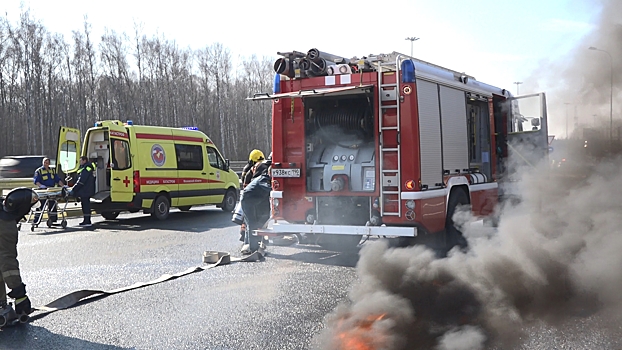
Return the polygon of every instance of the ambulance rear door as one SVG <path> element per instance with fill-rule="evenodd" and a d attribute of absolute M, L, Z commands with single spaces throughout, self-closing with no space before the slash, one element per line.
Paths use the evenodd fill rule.
<path fill-rule="evenodd" d="M 110 152 L 110 174 L 111 200 L 114 202 L 131 202 L 133 199 L 133 169 L 128 132 L 124 126 L 112 124 L 108 126 L 109 130 Z"/>
<path fill-rule="evenodd" d="M 61 173 L 66 174 L 77 171 L 79 164 L 79 157 L 81 153 L 81 145 L 80 130 L 66 127 L 60 127 L 57 149 L 56 162 L 56 171 L 59 177 Z"/>

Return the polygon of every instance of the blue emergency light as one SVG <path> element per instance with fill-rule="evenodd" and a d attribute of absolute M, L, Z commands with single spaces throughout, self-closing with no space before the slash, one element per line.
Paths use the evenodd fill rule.
<path fill-rule="evenodd" d="M 183 127 L 180 129 L 189 130 L 195 130 L 195 131 L 199 130 L 199 128 L 195 126 L 189 126 L 187 127 Z"/>
<path fill-rule="evenodd" d="M 280 74 L 276 74 L 274 79 L 273 92 L 274 93 L 280 93 Z"/>
<path fill-rule="evenodd" d="M 402 76 L 402 83 L 414 83 L 415 81 L 415 66 L 413 60 L 406 60 L 401 63 Z"/>
<path fill-rule="evenodd" d="M 124 124 L 129 125 L 133 125 L 133 121 L 131 120 L 126 120 L 128 121 Z"/>

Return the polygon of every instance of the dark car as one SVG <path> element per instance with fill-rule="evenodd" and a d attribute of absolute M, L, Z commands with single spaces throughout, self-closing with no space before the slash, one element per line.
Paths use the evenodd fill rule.
<path fill-rule="evenodd" d="M 7 156 L 0 159 L 0 178 L 33 178 L 35 170 L 41 166 L 43 159 L 47 156 L 40 155 L 35 156 Z M 51 161 L 52 165 L 53 161 Z"/>

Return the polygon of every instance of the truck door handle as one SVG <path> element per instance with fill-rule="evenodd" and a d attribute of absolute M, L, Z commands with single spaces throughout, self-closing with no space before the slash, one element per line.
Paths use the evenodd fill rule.
<path fill-rule="evenodd" d="M 115 178 L 112 180 L 119 181 L 120 181 L 120 178 Z"/>
<path fill-rule="evenodd" d="M 210 172 L 210 175 L 214 175 L 214 173 L 212 172 Z"/>
<path fill-rule="evenodd" d="M 202 175 L 206 175 L 206 173 L 204 172 L 202 172 Z"/>

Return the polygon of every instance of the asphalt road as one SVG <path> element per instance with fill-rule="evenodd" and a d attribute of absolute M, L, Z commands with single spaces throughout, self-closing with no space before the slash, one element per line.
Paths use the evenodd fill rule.
<path fill-rule="evenodd" d="M 160 284 L 102 298 L 68 309 L 49 314 L 28 324 L 0 330 L 0 349 L 310 349 L 314 336 L 324 328 L 324 319 L 340 302 L 345 301 L 352 283 L 356 278 L 357 254 L 338 254 L 322 250 L 315 246 L 271 246 L 266 261 L 237 263 L 199 272 Z M 43 305 L 67 293 L 81 289 L 99 289 L 108 290 L 155 279 L 164 274 L 176 273 L 202 264 L 202 253 L 206 250 L 227 251 L 239 256 L 238 227 L 230 222 L 231 215 L 212 207 L 203 207 L 187 212 L 172 212 L 167 221 L 158 222 L 145 215 L 121 215 L 120 220 L 107 222 L 98 217 L 92 229 L 77 228 L 78 219 L 70 219 L 68 229 L 40 227 L 33 233 L 25 226 L 20 233 L 19 256 L 23 275 L 29 294 L 35 305 Z M 598 316 L 586 315 L 569 321 L 557 329 L 535 323 L 526 329 L 529 336 L 520 347 L 526 349 L 622 349 L 622 329 Z"/>
<path fill-rule="evenodd" d="M 355 277 L 356 254 L 345 256 L 323 251 L 311 246 L 309 250 L 296 247 L 272 247 L 270 258 L 262 262 L 236 263 L 196 273 L 156 285 L 111 296 L 69 309 L 55 312 L 24 326 L 4 329 L 0 334 L 0 349 L 126 349 L 304 349 L 323 326 L 323 318 L 346 296 L 350 283 Z M 201 264 L 204 250 L 228 251 L 236 255 L 240 245 L 237 240 L 239 227 L 230 222 L 231 215 L 213 207 L 205 207 L 187 212 L 173 212 L 166 222 L 158 222 L 145 215 L 122 215 L 118 221 L 106 222 L 96 217 L 93 230 L 75 227 L 80 219 L 70 219 L 68 229 L 40 227 L 32 234 L 26 224 L 20 233 L 19 258 L 28 293 L 34 304 L 42 305 L 70 292 L 81 289 L 99 289 L 108 290 L 155 279 L 166 273 L 176 273 Z"/>

